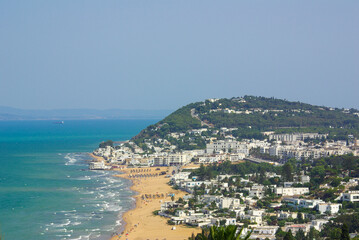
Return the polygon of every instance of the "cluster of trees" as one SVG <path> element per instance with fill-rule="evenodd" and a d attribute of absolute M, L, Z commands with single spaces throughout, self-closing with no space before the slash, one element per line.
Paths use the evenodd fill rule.
<path fill-rule="evenodd" d="M 216 109 L 220 108 L 222 109 L 226 108 L 233 109 L 248 109 L 252 108 L 271 109 L 275 109 L 275 110 L 279 109 L 288 111 L 294 109 L 299 109 L 312 111 L 314 110 L 318 110 L 318 107 L 312 105 L 299 102 L 292 102 L 285 100 L 273 98 L 250 96 L 247 95 L 242 98 L 246 102 L 238 101 L 238 98 L 232 98 L 230 99 L 224 98 L 214 102 L 206 101 L 204 105 L 203 104 L 196 106 L 196 111 L 200 113 L 205 113 L 212 109 Z M 322 107 L 328 110 L 328 108 Z"/>
<path fill-rule="evenodd" d="M 278 133 L 305 132 L 310 132 L 329 133 L 329 139 L 337 140 L 346 139 L 349 134 L 359 137 L 359 118 L 351 114 L 343 113 L 341 109 L 330 109 L 326 107 L 320 107 L 298 102 L 292 102 L 280 99 L 249 96 L 244 96 L 245 102 L 241 102 L 234 99 L 223 99 L 213 102 L 208 101 L 202 102 L 192 103 L 177 110 L 158 123 L 148 127 L 134 138 L 144 138 L 163 137 L 172 132 L 184 132 L 190 129 L 201 128 L 201 121 L 191 116 L 191 109 L 195 109 L 201 120 L 213 124 L 214 128 L 227 127 L 236 127 L 241 129 L 232 133 L 239 138 L 246 138 L 265 139 L 261 131 L 274 130 Z M 219 112 L 210 112 L 211 109 L 219 109 L 217 108 L 242 109 L 260 108 L 266 110 L 283 110 L 283 112 L 269 112 L 265 114 L 258 112 L 251 114 L 239 114 Z M 303 110 L 299 112 L 294 112 L 291 110 L 299 110 Z M 353 110 L 350 112 L 357 112 L 357 110 Z"/>
<path fill-rule="evenodd" d="M 359 157 L 351 155 L 343 155 L 341 156 L 334 156 L 318 159 L 314 161 L 310 160 L 299 162 L 294 159 L 291 159 L 282 166 L 275 166 L 265 163 L 258 164 L 249 162 L 234 164 L 228 161 L 224 162 L 220 164 L 216 163 L 208 166 L 201 165 L 200 168 L 193 171 L 191 176 L 198 176 L 199 180 L 207 180 L 212 179 L 221 174 L 233 174 L 243 176 L 254 172 L 256 177 L 254 181 L 265 185 L 274 184 L 280 180 L 283 181 L 293 181 L 295 175 L 300 175 L 302 171 L 310 176 L 310 183 L 305 185 L 311 189 L 317 191 L 317 197 L 324 199 L 333 200 L 337 194 L 341 191 L 341 186 L 339 186 L 341 181 L 348 181 L 350 177 L 359 177 Z M 265 176 L 265 172 L 274 172 L 281 175 L 283 179 L 267 179 Z M 326 183 L 333 188 L 320 190 L 319 186 Z M 348 176 L 341 176 L 346 174 Z"/>
<path fill-rule="evenodd" d="M 288 132 L 295 130 L 298 132 L 312 132 L 319 128 L 321 133 L 328 133 L 330 138 L 335 140 L 338 139 L 346 139 L 348 134 L 352 134 L 359 137 L 359 118 L 352 115 L 345 114 L 341 112 L 321 111 L 324 113 L 298 114 L 299 113 L 294 114 L 289 112 L 269 113 L 265 114 L 260 113 L 246 114 L 241 114 L 218 112 L 211 112 L 201 115 L 201 119 L 209 122 L 218 127 L 226 127 L 230 128 L 235 127 L 245 128 L 249 126 L 260 131 L 271 130 L 275 130 L 285 128 L 289 128 Z M 257 135 L 261 138 L 263 136 Z"/>
<path fill-rule="evenodd" d="M 148 126 L 145 130 L 141 131 L 138 135 L 134 137 L 134 139 L 139 138 L 165 137 L 168 133 L 175 132 L 184 132 L 191 129 L 196 129 L 201 127 L 201 123 L 198 119 L 191 117 L 191 109 L 199 103 L 194 103 L 185 106 L 177 110 L 156 124 Z"/>
<path fill-rule="evenodd" d="M 204 106 L 200 104 L 196 109 L 200 114 L 201 118 L 213 124 L 217 127 L 238 127 L 245 128 L 250 126 L 258 131 L 270 130 L 274 129 L 278 133 L 307 132 L 329 133 L 329 139 L 338 140 L 347 139 L 348 134 L 353 134 L 359 137 L 359 118 L 351 114 L 342 113 L 342 109 L 330 109 L 326 107 L 320 107 L 298 102 L 292 102 L 280 99 L 249 96 L 245 96 L 244 99 L 246 102 L 239 102 L 232 99 L 221 99 L 213 103 L 206 101 Z M 260 113 L 247 114 L 239 114 L 219 112 L 214 112 L 210 113 L 210 109 L 218 109 L 216 108 L 243 109 L 258 108 L 270 110 L 283 110 L 283 112 L 273 112 L 264 114 Z M 264 137 L 254 132 L 250 135 L 257 139 Z M 299 110 L 304 110 L 300 112 L 293 112 L 290 110 Z M 241 133 L 246 134 L 245 129 L 241 129 Z M 353 109 L 349 112 L 358 112 Z M 304 111 L 310 111 L 310 113 L 302 112 Z"/>
<path fill-rule="evenodd" d="M 173 145 L 177 146 L 178 149 L 185 150 L 203 149 L 206 147 L 206 143 L 204 139 L 200 136 L 196 135 L 191 136 L 187 135 L 179 139 L 177 139 L 170 137 L 165 138 Z"/>
<path fill-rule="evenodd" d="M 254 148 L 250 150 L 250 155 L 257 158 L 261 159 L 268 160 L 276 162 L 277 162 L 281 159 L 277 156 L 271 156 L 270 154 L 266 153 L 262 153 L 260 152 L 260 148 L 258 147 L 259 148 Z"/>
<path fill-rule="evenodd" d="M 327 138 L 325 139 L 329 140 L 333 140 L 335 141 L 342 140 L 348 140 L 348 135 L 353 135 L 357 137 L 359 136 L 359 130 L 357 127 L 345 128 L 339 128 L 341 127 L 333 128 L 325 126 L 312 126 L 310 127 L 294 127 L 282 128 L 276 129 L 274 130 L 276 134 L 291 133 L 296 133 L 300 132 L 307 133 L 312 133 L 314 132 L 322 134 L 328 134 Z M 305 142 L 318 142 L 324 140 L 322 139 L 306 139 Z"/>
<path fill-rule="evenodd" d="M 350 240 L 349 230 L 348 225 L 345 223 L 339 226 L 335 235 L 329 235 L 322 233 L 326 231 L 319 232 L 312 227 L 307 235 L 301 229 L 294 234 L 290 230 L 287 232 L 282 231 L 280 227 L 276 233 L 276 239 L 281 240 L 314 240 L 327 239 L 346 240 Z M 202 229 L 202 232 L 196 235 L 192 234 L 193 235 L 187 239 L 189 240 L 240 240 L 245 239 L 243 240 L 249 239 L 252 233 L 251 231 L 244 237 L 240 236 L 242 235 L 243 227 L 238 231 L 238 226 L 231 225 L 227 226 L 223 226 L 219 227 L 215 226 L 211 226 L 210 228 L 206 228 Z"/>
<path fill-rule="evenodd" d="M 238 231 L 237 232 L 238 226 L 232 225 L 228 225 L 230 226 L 223 226 L 219 227 L 215 226 L 211 226 L 210 228 L 204 228 L 201 233 L 198 233 L 195 237 L 193 233 L 192 236 L 187 239 L 192 240 L 242 240 L 246 240 L 250 238 L 251 232 L 248 233 L 245 237 L 241 237 L 242 232 L 244 228 L 242 228 Z"/>
<path fill-rule="evenodd" d="M 238 130 L 232 131 L 232 135 L 238 139 L 253 139 L 264 140 L 265 138 L 265 137 L 261 132 L 259 129 L 257 129 L 245 127 L 246 128 L 239 128 Z"/>
<path fill-rule="evenodd" d="M 321 237 L 325 238 L 334 239 L 344 239 L 340 237 L 344 235 L 349 236 L 349 233 L 357 232 L 359 228 L 359 213 L 354 213 L 352 214 L 346 214 L 340 215 L 325 225 L 324 229 L 321 232 Z M 346 238 L 349 239 L 351 238 Z"/>
<path fill-rule="evenodd" d="M 184 132 L 190 129 L 196 129 L 201 127 L 201 122 L 197 119 L 192 117 L 191 114 L 190 110 L 198 104 L 194 103 L 193 103 L 179 109 L 174 112 L 158 123 L 160 124 L 167 123 L 168 125 L 168 130 L 171 132 Z"/>
<path fill-rule="evenodd" d="M 99 144 L 99 148 L 104 148 L 108 146 L 109 146 L 113 147 L 114 145 L 112 140 L 109 140 L 102 142 Z"/>
<path fill-rule="evenodd" d="M 193 176 L 198 176 L 199 180 L 209 180 L 221 174 L 232 174 L 244 176 L 245 174 L 256 173 L 263 174 L 263 176 L 265 172 L 280 172 L 279 168 L 269 164 L 265 163 L 258 164 L 249 162 L 247 162 L 236 164 L 232 164 L 228 160 L 220 164 L 214 164 L 206 166 L 205 167 L 202 163 L 199 169 L 194 170 L 191 174 Z"/>
<path fill-rule="evenodd" d="M 312 161 L 307 161 L 302 163 L 301 166 L 302 169 L 310 169 L 310 174 L 312 187 L 318 188 L 320 184 L 328 183 L 332 186 L 335 187 L 340 184 L 340 180 L 348 181 L 348 178 L 341 179 L 337 177 L 340 175 L 346 175 L 349 177 L 359 177 L 359 168 L 358 170 L 359 162 L 359 157 L 351 155 L 344 155 L 340 156 L 333 156 Z"/>

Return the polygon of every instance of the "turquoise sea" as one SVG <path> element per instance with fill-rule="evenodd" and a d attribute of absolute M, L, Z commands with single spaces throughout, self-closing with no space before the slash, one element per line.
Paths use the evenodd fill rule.
<path fill-rule="evenodd" d="M 133 193 L 129 188 L 131 184 L 128 180 L 113 177 L 111 171 L 89 171 L 87 162 L 90 158 L 86 153 L 90 152 L 98 146 L 99 142 L 110 139 L 117 141 L 129 139 L 147 126 L 156 122 L 158 120 L 80 120 L 76 121 L 66 121 L 62 124 L 56 124 L 52 121 L 22 121 L 0 122 L 0 233 L 4 240 L 23 239 L 31 240 L 84 239 L 107 239 L 115 232 L 120 231 L 123 224 L 120 219 L 122 213 L 133 207 L 135 200 L 131 197 Z"/>

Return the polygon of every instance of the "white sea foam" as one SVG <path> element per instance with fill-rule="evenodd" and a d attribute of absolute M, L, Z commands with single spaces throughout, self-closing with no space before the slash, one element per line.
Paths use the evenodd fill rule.
<path fill-rule="evenodd" d="M 77 160 L 74 154 L 69 153 L 67 154 L 66 154 L 64 158 L 68 161 L 64 164 L 67 165 L 74 165 L 77 161 Z"/>
<path fill-rule="evenodd" d="M 129 204 L 129 192 L 124 193 L 122 189 L 125 184 L 123 180 L 118 178 L 113 177 L 111 173 L 107 171 L 96 171 L 96 172 L 85 170 L 77 173 L 73 173 L 64 175 L 67 179 L 83 181 L 77 184 L 79 187 L 72 186 L 70 190 L 79 194 L 77 199 L 81 201 L 76 203 L 72 206 L 78 209 L 60 211 L 54 212 L 52 223 L 44 226 L 43 231 L 45 236 L 49 235 L 48 239 L 59 240 L 59 239 L 74 240 L 97 240 L 103 237 L 100 233 L 105 232 L 110 234 L 123 224 L 120 218 L 114 219 L 112 223 L 105 226 L 101 225 L 104 218 L 121 216 L 123 211 L 126 209 L 122 204 Z M 85 160 L 88 159 L 87 155 L 83 155 L 76 153 L 70 153 L 63 156 L 66 160 L 66 165 L 86 165 Z M 102 231 L 99 228 L 93 229 L 92 226 L 101 226 Z"/>
<path fill-rule="evenodd" d="M 77 238 L 72 238 L 68 240 L 89 240 L 91 235 L 92 234 L 80 236 Z"/>
<path fill-rule="evenodd" d="M 58 213 L 73 213 L 77 211 L 78 210 L 74 209 L 72 210 L 68 210 L 58 211 Z"/>
<path fill-rule="evenodd" d="M 91 177 L 89 176 L 82 176 L 84 177 L 80 177 L 73 179 L 76 180 L 81 180 L 82 181 L 87 180 L 91 180 Z"/>

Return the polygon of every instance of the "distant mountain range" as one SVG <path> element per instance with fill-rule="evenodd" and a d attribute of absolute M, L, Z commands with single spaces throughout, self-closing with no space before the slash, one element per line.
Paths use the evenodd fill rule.
<path fill-rule="evenodd" d="M 0 106 L 0 121 L 2 120 L 6 121 L 7 120 L 74 120 L 97 119 L 161 119 L 173 111 L 170 110 L 135 110 L 113 109 L 100 110 L 94 109 L 65 109 L 43 110 L 29 110 L 14 108 L 10 107 Z"/>

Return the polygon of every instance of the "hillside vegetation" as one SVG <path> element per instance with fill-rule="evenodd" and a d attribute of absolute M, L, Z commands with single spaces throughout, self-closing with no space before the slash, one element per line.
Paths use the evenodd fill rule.
<path fill-rule="evenodd" d="M 306 132 L 310 132 L 327 133 L 331 139 L 347 139 L 348 135 L 354 135 L 354 137 L 359 137 L 359 111 L 355 109 L 343 109 L 317 106 L 299 102 L 293 102 L 280 99 L 250 96 L 245 96 L 240 98 L 222 99 L 214 99 L 201 102 L 192 103 L 181 108 L 171 114 L 156 124 L 148 127 L 133 139 L 140 139 L 158 137 L 165 137 L 167 134 L 177 132 L 185 132 L 191 129 L 205 128 L 218 129 L 223 127 L 230 128 L 238 128 L 234 133 L 236 137 L 260 139 L 264 137 L 260 132 L 267 131 L 273 131 L 277 133 Z"/>

